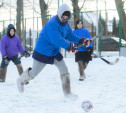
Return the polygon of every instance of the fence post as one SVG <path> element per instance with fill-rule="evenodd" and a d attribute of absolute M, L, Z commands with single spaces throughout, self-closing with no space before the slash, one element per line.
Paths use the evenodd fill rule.
<path fill-rule="evenodd" d="M 37 40 L 38 38 L 38 16 L 37 18 Z"/>
<path fill-rule="evenodd" d="M 4 24 L 5 26 L 5 21 L 3 21 L 3 37 L 5 34 L 5 27 Z"/>
<path fill-rule="evenodd" d="M 120 55 L 120 48 L 122 45 L 121 44 L 122 32 L 122 9 L 119 9 L 119 57 Z"/>
<path fill-rule="evenodd" d="M 83 22 L 83 12 L 81 12 L 81 19 Z"/>
<path fill-rule="evenodd" d="M 14 21 L 14 27 L 15 25 L 15 19 Z"/>
<path fill-rule="evenodd" d="M 101 35 L 99 38 L 99 44 L 98 42 L 99 47 L 98 45 L 99 56 L 101 56 Z M 101 24 L 100 26 L 101 22 L 101 10 L 99 13 L 99 24 L 100 22 L 99 26 L 98 33 L 101 33 Z"/>
<path fill-rule="evenodd" d="M 26 17 L 25 19 L 25 51 L 26 49 Z"/>

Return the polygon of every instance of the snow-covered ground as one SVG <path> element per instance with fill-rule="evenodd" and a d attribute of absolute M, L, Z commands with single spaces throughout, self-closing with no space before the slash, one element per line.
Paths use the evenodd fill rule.
<path fill-rule="evenodd" d="M 18 76 L 18 73 L 15 65 L 11 62 L 9 66 L 8 67 L 7 78 L 5 83 L 0 83 L 0 113 L 85 113 L 81 107 L 81 103 L 85 100 L 90 100 L 93 104 L 94 108 L 89 112 L 92 113 L 126 113 L 126 57 L 119 57 L 119 60 L 120 59 L 118 63 L 114 65 L 109 65 L 107 64 L 99 58 L 96 58 L 91 61 L 88 66 L 85 72 L 87 77 L 85 81 L 78 81 L 79 76 L 77 63 L 75 63 L 74 58 L 66 57 L 65 61 L 68 67 L 69 71 L 71 75 L 71 86 L 72 92 L 78 95 L 80 97 L 76 100 L 74 100 L 66 99 L 63 95 L 60 78 L 58 70 L 55 66 L 51 65 L 47 65 L 40 74 L 25 87 L 25 92 L 22 94 L 19 93 L 17 89 L 16 80 Z M 28 66 L 32 66 L 32 59 L 31 57 L 29 58 L 22 58 L 22 64 L 25 70 Z M 115 55 L 111 57 L 103 57 L 108 60 L 113 62 L 118 56 Z"/>

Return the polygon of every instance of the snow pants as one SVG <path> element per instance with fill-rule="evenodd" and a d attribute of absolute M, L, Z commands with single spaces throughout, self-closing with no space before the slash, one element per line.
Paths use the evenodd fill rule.
<path fill-rule="evenodd" d="M 38 61 L 34 59 L 33 60 L 33 64 L 32 68 L 29 72 L 29 76 L 31 76 L 33 78 L 37 76 L 42 70 L 45 66 L 46 64 Z M 60 61 L 59 61 L 55 59 L 54 60 L 54 64 L 58 69 L 60 73 L 60 75 L 64 75 L 69 73 L 68 70 L 68 69 L 63 59 Z"/>

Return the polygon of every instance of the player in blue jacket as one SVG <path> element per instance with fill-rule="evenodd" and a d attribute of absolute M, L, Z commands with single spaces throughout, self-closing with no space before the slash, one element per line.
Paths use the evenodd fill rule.
<path fill-rule="evenodd" d="M 93 50 L 92 43 L 87 47 L 83 46 L 79 48 L 77 52 L 75 54 L 75 61 L 78 62 L 78 65 L 80 76 L 79 80 L 82 81 L 86 78 L 86 76 L 84 72 L 84 71 L 86 68 L 90 60 L 92 60 L 91 53 L 92 55 Z M 83 37 L 91 39 L 91 36 L 89 31 L 83 27 L 83 23 L 82 20 L 77 20 L 76 22 L 76 26 L 74 31 L 72 32 L 75 34 L 81 37 L 82 39 Z"/>
<path fill-rule="evenodd" d="M 69 96 L 74 95 L 71 93 L 70 86 L 70 75 L 67 67 L 60 52 L 60 48 L 63 48 L 69 50 L 70 46 L 70 42 L 69 44 L 68 41 L 73 43 L 77 43 L 81 44 L 85 41 L 80 38 L 82 37 L 79 37 L 73 34 L 73 33 L 68 22 L 68 21 L 71 17 L 71 14 L 69 6 L 66 4 L 64 4 L 60 6 L 57 12 L 57 15 L 52 17 L 45 25 L 41 31 L 38 38 L 33 54 L 33 66 L 32 68 L 28 68 L 17 80 L 17 83 L 19 92 L 23 92 L 24 90 L 24 84 L 25 84 L 36 77 L 45 66 L 47 64 L 54 64 L 59 70 L 62 83 L 62 85 L 63 91 L 65 96 Z M 65 40 L 69 40 L 67 41 Z"/>

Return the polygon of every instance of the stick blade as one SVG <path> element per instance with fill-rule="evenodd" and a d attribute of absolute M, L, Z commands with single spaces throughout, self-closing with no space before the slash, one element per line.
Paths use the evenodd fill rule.
<path fill-rule="evenodd" d="M 111 62 L 108 64 L 112 65 L 116 64 L 119 60 L 119 58 L 116 58 L 115 62 Z"/>
<path fill-rule="evenodd" d="M 116 61 L 117 63 L 119 60 L 119 58 L 117 58 Z"/>

